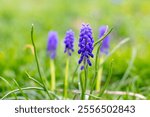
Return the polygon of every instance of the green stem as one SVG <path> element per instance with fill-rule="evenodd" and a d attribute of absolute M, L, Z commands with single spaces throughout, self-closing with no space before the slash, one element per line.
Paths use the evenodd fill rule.
<path fill-rule="evenodd" d="M 81 89 L 81 95 L 80 99 L 82 100 L 84 97 L 83 98 L 84 92 L 84 88 L 83 83 L 84 85 L 83 80 L 84 80 L 82 76 L 82 70 L 79 74 L 79 76 L 80 88 L 78 89 Z"/>
<path fill-rule="evenodd" d="M 51 80 L 51 86 L 50 84 L 51 88 L 51 91 L 54 91 L 56 86 L 55 85 L 55 69 L 54 60 L 50 60 L 50 66 Z"/>
<path fill-rule="evenodd" d="M 24 87 L 26 88 L 21 88 L 21 90 L 41 90 L 45 91 L 45 89 L 41 87 Z M 9 95 L 16 92 L 20 91 L 20 89 L 17 89 L 13 90 L 4 95 L 1 99 L 2 101 L 4 99 Z M 54 95 L 56 94 L 50 91 L 48 92 L 55 97 L 57 98 L 55 99 L 59 99 L 60 98 L 56 95 Z"/>
<path fill-rule="evenodd" d="M 98 71 L 98 73 L 96 83 L 96 91 L 100 91 L 101 85 L 102 76 L 103 66 L 101 66 Z M 99 63 L 101 64 L 103 61 L 103 55 L 100 59 L 99 57 Z"/>
<path fill-rule="evenodd" d="M 87 79 L 88 73 L 87 69 L 88 71 L 88 66 L 86 66 L 85 70 L 84 68 L 85 78 L 85 82 L 84 86 L 85 84 L 84 91 L 84 97 L 85 97 L 87 86 Z"/>
<path fill-rule="evenodd" d="M 86 79 L 82 76 L 82 72 L 81 71 L 80 82 L 82 90 L 81 95 L 81 100 L 84 100 L 85 98 L 85 92 L 84 89 L 85 91 L 85 86 L 83 81 Z"/>
<path fill-rule="evenodd" d="M 66 61 L 66 66 L 65 73 L 64 86 L 64 97 L 66 100 L 67 96 L 68 84 L 68 78 L 69 64 L 69 56 Z"/>
<path fill-rule="evenodd" d="M 88 71 L 88 67 L 89 66 L 85 65 L 84 72 L 84 77 L 82 78 L 85 78 L 81 80 L 84 81 L 83 86 L 82 94 L 81 95 L 81 99 L 84 100 L 85 100 L 85 96 L 87 87 L 87 81 Z"/>

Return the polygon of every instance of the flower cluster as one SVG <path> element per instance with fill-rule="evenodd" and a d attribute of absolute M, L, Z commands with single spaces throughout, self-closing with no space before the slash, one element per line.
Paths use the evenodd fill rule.
<path fill-rule="evenodd" d="M 67 31 L 66 34 L 64 41 L 65 47 L 64 53 L 65 52 L 66 53 L 67 52 L 70 57 L 72 53 L 70 52 L 74 52 L 74 33 L 71 29 Z"/>
<path fill-rule="evenodd" d="M 106 36 L 102 42 L 102 44 L 100 48 L 101 53 L 108 54 L 109 50 L 110 36 L 108 36 L 110 35 Z M 107 30 L 107 26 L 101 26 L 99 29 L 99 38 L 100 38 L 104 35 Z"/>
<path fill-rule="evenodd" d="M 57 32 L 51 31 L 50 33 L 49 31 L 48 37 L 47 50 L 48 54 L 49 54 L 51 59 L 54 59 L 56 56 L 56 52 L 58 44 L 58 37 Z"/>
<path fill-rule="evenodd" d="M 94 41 L 92 35 L 92 30 L 90 26 L 88 25 L 90 24 L 82 24 L 82 27 L 80 31 L 79 43 L 78 45 L 79 47 L 78 54 L 81 54 L 81 56 L 78 62 L 80 65 L 82 62 L 83 61 L 84 66 L 86 63 L 90 66 L 92 65 L 90 59 L 91 56 L 93 59 L 94 55 L 92 53 L 93 49 L 93 45 Z M 83 66 L 82 65 L 81 69 L 85 68 Z"/>
<path fill-rule="evenodd" d="M 79 46 L 78 54 L 80 54 L 80 58 L 78 62 L 78 64 L 80 64 L 82 63 L 81 69 L 83 69 L 85 65 L 93 66 L 90 60 L 90 58 L 93 58 L 94 56 L 92 52 L 93 52 L 93 48 L 94 40 L 92 34 L 92 30 L 89 24 L 82 24 L 82 26 L 80 30 L 79 41 L 78 48 Z M 47 50 L 49 54 L 51 59 L 54 59 L 56 55 L 56 51 L 58 43 L 58 37 L 56 32 L 52 31 L 50 33 L 49 31 L 48 39 Z M 71 29 L 66 32 L 66 35 L 64 39 L 65 48 L 64 53 L 67 53 L 70 57 L 72 54 L 73 51 L 74 53 L 74 33 Z M 102 42 L 102 44 L 100 48 L 101 53 L 108 54 L 109 50 L 109 48 L 110 38 L 108 34 Z M 101 38 L 104 35 L 107 30 L 107 26 L 101 26 L 99 29 L 99 36 L 97 37 Z"/>

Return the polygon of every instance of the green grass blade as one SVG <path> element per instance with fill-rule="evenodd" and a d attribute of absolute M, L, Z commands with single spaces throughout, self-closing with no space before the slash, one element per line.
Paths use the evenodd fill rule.
<path fill-rule="evenodd" d="M 31 34 L 31 39 L 34 51 L 34 54 L 37 66 L 39 75 L 42 82 L 43 82 L 42 76 L 41 73 L 38 59 L 37 54 L 36 47 L 34 42 L 33 35 L 34 30 L 33 27 L 34 27 L 32 23 Z"/>
<path fill-rule="evenodd" d="M 120 100 L 121 96 L 122 95 L 118 96 L 116 100 Z"/>
<path fill-rule="evenodd" d="M 97 41 L 94 43 L 94 49 L 96 45 L 99 44 L 99 45 L 97 49 L 95 61 L 95 70 L 94 77 L 92 83 L 91 90 L 90 91 L 90 95 L 91 95 L 93 91 L 96 84 L 96 79 L 99 68 L 98 65 L 99 65 L 98 60 L 99 55 L 100 51 L 100 49 L 102 42 L 105 38 L 105 37 L 111 33 L 113 29 L 112 27 L 108 32 L 106 31 L 104 35 Z M 89 95 L 89 100 L 91 98 Z M 107 29 L 108 31 L 108 26 Z"/>
<path fill-rule="evenodd" d="M 112 60 L 110 64 L 110 67 L 107 79 L 106 80 L 106 84 L 105 82 L 104 86 L 100 92 L 101 93 L 97 96 L 100 97 L 104 94 L 104 92 L 108 86 L 111 79 L 112 74 L 113 60 Z"/>
<path fill-rule="evenodd" d="M 7 85 L 8 83 L 8 85 L 12 91 L 13 89 L 11 85 L 6 79 L 1 76 L 0 75 L 0 79 L 3 80 Z M 15 93 L 13 93 L 14 96 L 17 101 L 17 97 Z"/>
<path fill-rule="evenodd" d="M 85 95 L 87 95 L 91 97 L 92 98 L 98 99 L 102 99 L 102 98 L 88 93 L 85 93 Z M 78 97 L 76 96 L 82 93 L 83 92 L 76 92 L 76 93 L 73 98 L 75 101 L 75 97 Z"/>
<path fill-rule="evenodd" d="M 75 94 L 72 99 L 73 100 L 75 100 L 78 95 L 79 94 Z"/>
<path fill-rule="evenodd" d="M 111 28 L 108 32 L 106 31 L 103 36 L 99 39 L 97 39 L 99 40 L 94 43 L 94 49 L 95 47 L 95 46 L 104 40 L 106 36 L 107 36 L 112 32 L 113 28 Z"/>
<path fill-rule="evenodd" d="M 127 78 L 133 66 L 134 61 L 136 57 L 136 54 L 137 52 L 135 48 L 133 48 L 132 51 L 131 59 L 129 63 L 128 67 L 125 72 L 117 88 L 120 88 L 124 83 L 124 82 Z"/>
<path fill-rule="evenodd" d="M 80 65 L 78 64 L 73 74 L 72 79 L 72 84 L 74 84 L 74 78 L 77 71 Z"/>
<path fill-rule="evenodd" d="M 106 56 L 104 60 L 99 66 L 99 68 L 104 64 L 109 57 L 121 47 L 123 46 L 121 45 L 123 45 L 129 41 L 131 39 L 128 38 L 126 38 L 124 39 L 115 46 L 110 53 Z"/>
<path fill-rule="evenodd" d="M 42 87 L 44 87 L 43 84 L 42 85 L 39 81 L 32 77 L 26 72 L 26 74 L 28 77 L 30 79 L 41 86 Z"/>
<path fill-rule="evenodd" d="M 23 92 L 23 91 L 15 79 L 13 79 L 13 80 L 17 86 L 22 95 L 24 96 L 27 101 L 28 99 L 27 95 Z"/>
<path fill-rule="evenodd" d="M 32 23 L 31 32 L 31 39 L 34 50 L 34 54 L 36 62 L 39 75 L 40 78 L 45 90 L 47 93 L 50 99 L 52 99 L 45 84 L 41 74 L 40 68 L 38 60 L 36 48 L 33 37 L 33 32 L 34 30 L 33 25 Z"/>
<path fill-rule="evenodd" d="M 91 95 L 93 91 L 96 84 L 96 79 L 98 71 L 98 63 L 99 65 L 98 60 L 100 51 L 101 43 L 100 44 L 97 49 L 95 61 L 95 71 L 94 76 L 92 82 L 91 88 L 90 91 L 90 95 Z M 89 96 L 89 101 L 91 98 L 91 96 Z"/>
<path fill-rule="evenodd" d="M 23 87 L 25 88 L 21 88 L 22 91 L 27 90 L 40 90 L 45 91 L 45 89 L 41 87 Z M 4 99 L 11 94 L 17 92 L 21 90 L 19 89 L 14 89 L 16 90 L 13 90 L 4 95 L 1 99 L 2 101 Z M 54 93 L 50 91 L 48 92 L 55 97 L 57 97 L 55 98 L 59 100 L 60 98 Z"/>

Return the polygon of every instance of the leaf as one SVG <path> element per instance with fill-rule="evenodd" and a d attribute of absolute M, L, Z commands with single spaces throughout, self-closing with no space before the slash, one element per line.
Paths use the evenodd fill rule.
<path fill-rule="evenodd" d="M 73 74 L 72 79 L 72 84 L 74 84 L 74 78 L 77 71 L 80 65 L 78 64 Z"/>
<path fill-rule="evenodd" d="M 136 57 L 136 54 L 137 52 L 135 48 L 133 48 L 132 51 L 131 59 L 129 63 L 128 67 L 125 72 L 117 88 L 120 88 L 124 83 L 124 82 L 127 78 L 133 66 L 134 61 Z"/>
<path fill-rule="evenodd" d="M 94 78 L 93 78 L 91 87 L 90 94 L 91 95 L 94 89 L 96 83 L 96 79 L 98 70 L 98 63 L 99 65 L 98 60 L 100 51 L 101 43 L 100 44 L 97 49 L 95 61 L 95 69 Z M 91 96 L 89 96 L 89 101 L 91 98 Z"/>
<path fill-rule="evenodd" d="M 94 49 L 95 47 L 95 46 L 104 40 L 106 36 L 110 34 L 112 32 L 113 28 L 112 28 L 107 32 L 105 32 L 103 36 L 97 41 L 94 43 Z"/>
<path fill-rule="evenodd" d="M 23 92 L 23 91 L 15 79 L 13 79 L 13 80 L 17 86 L 22 95 L 24 96 L 27 101 L 28 99 L 27 95 Z"/>
<path fill-rule="evenodd" d="M 40 87 L 25 87 L 20 89 L 23 91 L 26 90 L 40 90 L 45 91 L 45 89 Z M 2 101 L 4 99 L 9 95 L 16 92 L 20 91 L 19 87 L 18 89 L 13 90 L 4 95 L 1 99 Z M 49 92 L 50 94 L 56 97 L 56 99 L 59 99 L 59 97 L 54 93 L 50 91 Z"/>
<path fill-rule="evenodd" d="M 32 77 L 26 72 L 27 75 L 29 79 L 30 79 L 41 86 L 42 87 L 44 87 L 43 84 L 42 85 L 39 81 Z"/>
<path fill-rule="evenodd" d="M 106 80 L 106 84 L 105 82 L 104 86 L 100 92 L 101 93 L 97 96 L 100 97 L 101 97 L 108 86 L 111 79 L 112 73 L 113 59 L 110 64 L 110 67 L 107 79 Z"/>
<path fill-rule="evenodd" d="M 1 79 L 7 84 L 8 84 L 12 91 L 12 86 L 11 85 L 6 79 L 1 76 L 0 75 L 0 79 Z M 17 98 L 17 97 L 15 93 L 13 93 L 13 94 L 15 98 L 16 100 Z"/>
<path fill-rule="evenodd" d="M 111 55 L 115 52 L 117 51 L 115 50 L 118 50 L 121 46 L 122 48 L 122 45 L 126 43 L 131 39 L 128 38 L 126 38 L 124 39 L 116 45 L 108 55 L 104 60 L 99 66 L 98 69 L 102 66 Z"/>

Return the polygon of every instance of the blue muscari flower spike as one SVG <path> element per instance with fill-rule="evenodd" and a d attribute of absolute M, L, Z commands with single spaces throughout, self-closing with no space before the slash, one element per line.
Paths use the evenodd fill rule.
<path fill-rule="evenodd" d="M 100 48 L 100 52 L 106 54 L 108 54 L 109 50 L 110 36 L 108 36 L 110 35 L 106 36 L 104 40 L 103 39 L 102 44 Z M 107 30 L 108 26 L 101 26 L 99 29 L 99 38 L 100 38 L 104 35 Z"/>
<path fill-rule="evenodd" d="M 49 31 L 48 37 L 47 50 L 48 54 L 49 54 L 51 59 L 54 59 L 56 56 L 56 52 L 58 44 L 58 37 L 57 32 L 53 31 L 51 31 L 50 33 Z"/>
<path fill-rule="evenodd" d="M 92 66 L 92 64 L 90 60 L 90 57 L 92 57 L 93 59 L 94 55 L 92 53 L 93 49 L 93 45 L 94 41 L 92 35 L 92 30 L 90 26 L 88 25 L 90 24 L 82 24 L 82 26 L 80 32 L 79 42 L 78 46 L 79 46 L 78 54 L 81 54 L 81 56 L 78 62 L 80 65 L 82 62 L 82 60 L 84 65 L 87 63 L 89 66 Z M 83 67 L 85 66 L 81 66 L 81 70 L 85 68 Z"/>
<path fill-rule="evenodd" d="M 66 53 L 67 52 L 70 57 L 72 53 L 70 52 L 74 52 L 74 33 L 71 29 L 67 31 L 66 34 L 64 41 L 65 47 L 64 53 Z"/>

